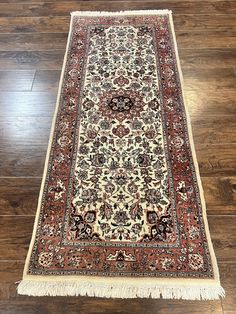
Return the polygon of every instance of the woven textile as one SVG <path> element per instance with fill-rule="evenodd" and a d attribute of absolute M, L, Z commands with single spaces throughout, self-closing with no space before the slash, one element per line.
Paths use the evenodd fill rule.
<path fill-rule="evenodd" d="M 17 289 L 20 294 L 39 295 L 85 295 L 105 297 L 139 297 L 197 299 L 216 299 L 225 294 L 219 282 L 218 270 L 209 234 L 204 199 L 192 139 L 190 125 L 183 99 L 181 75 L 171 13 L 167 10 L 157 11 L 132 11 L 112 13 L 104 12 L 73 12 L 71 20 L 70 31 L 60 85 L 56 111 L 49 145 L 33 234 L 22 281 Z"/>

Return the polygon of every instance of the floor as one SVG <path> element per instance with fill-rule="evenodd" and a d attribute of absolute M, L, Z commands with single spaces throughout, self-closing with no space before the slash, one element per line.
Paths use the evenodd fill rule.
<path fill-rule="evenodd" d="M 166 313 L 193 314 L 217 313 L 231 314 L 236 313 L 236 88 L 236 1 L 159 0 L 113 1 L 97 1 L 35 0 L 0 0 L 0 216 L 0 313 L 8 314 L 17 313 L 27 314 L 32 313 L 78 313 L 82 314 L 97 313 L 134 313 L 141 314 Z M 208 302 L 155 300 L 150 299 L 116 300 L 81 297 L 34 298 L 16 295 L 16 287 L 15 282 L 21 279 L 23 267 L 31 235 L 50 128 L 67 36 L 70 17 L 69 12 L 75 10 L 102 10 L 155 9 L 160 8 L 172 9 L 185 85 L 188 106 L 191 117 L 194 137 L 207 206 L 207 210 L 212 238 L 219 265 L 223 286 L 227 292 L 225 300 Z"/>

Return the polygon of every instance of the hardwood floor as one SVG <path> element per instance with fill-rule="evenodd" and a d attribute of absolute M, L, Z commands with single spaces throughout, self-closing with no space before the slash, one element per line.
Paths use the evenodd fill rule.
<path fill-rule="evenodd" d="M 236 1 L 158 0 L 147 1 L 91 0 L 78 1 L 54 0 L 0 0 L 0 216 L 0 313 L 6 314 L 53 313 L 79 313 L 83 314 L 96 313 L 132 313 L 143 314 L 165 313 L 194 314 L 217 313 L 232 314 L 236 312 L 236 87 Z M 226 291 L 226 298 L 221 301 L 206 302 L 141 299 L 127 300 L 78 297 L 33 298 L 17 295 L 15 282 L 21 279 L 23 267 L 31 235 L 51 123 L 65 48 L 71 11 L 76 10 L 104 10 L 155 9 L 172 8 L 181 63 L 184 77 L 187 102 L 192 122 L 194 138 L 207 205 L 208 216 L 212 238 L 220 269 L 222 284 Z"/>

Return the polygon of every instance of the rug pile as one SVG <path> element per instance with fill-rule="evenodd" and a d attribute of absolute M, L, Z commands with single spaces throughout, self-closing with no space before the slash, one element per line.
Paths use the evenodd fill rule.
<path fill-rule="evenodd" d="M 225 294 L 220 284 L 216 260 L 210 238 L 202 189 L 194 150 L 190 124 L 183 99 L 182 82 L 171 12 L 167 10 L 148 11 L 102 12 L 72 12 L 70 31 L 59 89 L 57 105 L 53 123 L 32 239 L 22 280 L 18 287 L 18 293 L 36 296 L 51 295 L 81 295 L 126 298 L 143 297 L 181 299 L 216 299 Z"/>

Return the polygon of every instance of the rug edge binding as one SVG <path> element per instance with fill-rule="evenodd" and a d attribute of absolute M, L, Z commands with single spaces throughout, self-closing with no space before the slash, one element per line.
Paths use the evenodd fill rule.
<path fill-rule="evenodd" d="M 197 182 L 198 184 L 200 197 L 202 208 L 202 216 L 204 224 L 204 229 L 205 229 L 208 246 L 213 266 L 214 279 L 220 283 L 220 277 L 218 265 L 213 245 L 210 232 L 206 208 L 206 204 L 202 182 L 200 174 L 199 167 L 193 137 L 192 127 L 190 115 L 188 110 L 186 98 L 184 90 L 184 81 L 181 67 L 180 62 L 179 54 L 176 37 L 172 13 L 169 16 L 170 25 L 172 33 L 173 40 L 175 53 L 176 57 L 178 71 L 179 75 L 181 92 L 182 92 L 182 98 L 186 116 L 187 124 L 187 128 L 189 137 L 189 141 L 191 149 L 194 167 L 195 169 Z M 225 292 L 222 286 L 224 293 L 225 296 Z"/>
<path fill-rule="evenodd" d="M 170 286 L 158 284 L 152 285 L 148 284 L 136 286 L 126 283 L 122 284 L 118 284 L 114 282 L 110 284 L 104 284 L 85 281 L 85 282 L 78 281 L 70 282 L 57 281 L 57 282 L 44 281 L 22 280 L 18 286 L 18 294 L 32 296 L 84 296 L 108 298 L 121 298 L 125 299 L 132 298 L 144 298 L 167 299 L 199 300 L 217 300 L 225 296 L 224 290 L 219 283 L 209 286 L 189 286 L 185 285 L 179 286 Z"/>

